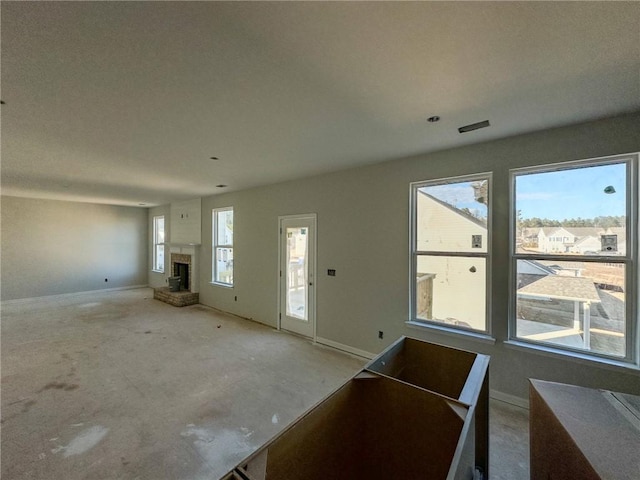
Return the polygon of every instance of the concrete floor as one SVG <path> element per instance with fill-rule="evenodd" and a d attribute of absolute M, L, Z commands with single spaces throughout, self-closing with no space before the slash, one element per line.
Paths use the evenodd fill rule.
<path fill-rule="evenodd" d="M 524 480 L 529 479 L 529 410 L 491 399 L 490 404 L 490 480 Z"/>
<path fill-rule="evenodd" d="M 284 333 L 198 305 L 178 308 L 153 300 L 151 288 L 126 291 L 79 295 L 2 304 L 2 385 L 1 478 L 6 479 L 216 479 L 359 370 L 366 361 Z M 492 400 L 491 407 L 491 477 L 497 479 L 528 479 L 528 411 Z"/>

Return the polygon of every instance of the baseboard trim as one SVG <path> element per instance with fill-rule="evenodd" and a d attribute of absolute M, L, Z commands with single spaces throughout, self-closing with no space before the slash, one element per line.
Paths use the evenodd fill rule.
<path fill-rule="evenodd" d="M 130 290 L 149 287 L 149 285 L 146 284 L 142 285 L 137 285 L 95 290 L 51 295 L 5 300 L 0 303 L 0 305 L 17 305 L 25 303 L 31 303 L 39 301 L 45 301 L 89 295 L 96 295 L 96 294 Z"/>
<path fill-rule="evenodd" d="M 529 403 L 528 399 L 526 399 L 495 390 L 490 389 L 490 398 L 506 403 L 517 406 L 522 408 L 529 409 Z"/>
<path fill-rule="evenodd" d="M 362 350 L 321 337 L 316 337 L 315 342 L 316 343 L 334 348 L 351 354 L 371 360 L 377 355 L 363 350 Z"/>

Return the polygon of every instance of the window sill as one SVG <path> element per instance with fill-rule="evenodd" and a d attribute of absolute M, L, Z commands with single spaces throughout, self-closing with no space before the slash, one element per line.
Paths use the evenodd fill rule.
<path fill-rule="evenodd" d="M 489 335 L 489 334 L 465 330 L 442 326 L 429 323 L 424 323 L 416 321 L 407 321 L 405 323 L 407 327 L 415 329 L 434 331 L 439 334 L 454 337 L 461 339 L 479 341 L 483 343 L 492 344 L 496 344 L 496 339 Z"/>
<path fill-rule="evenodd" d="M 152 273 L 159 273 L 164 274 L 164 270 L 158 270 L 152 269 Z"/>
<path fill-rule="evenodd" d="M 623 361 L 600 357 L 592 355 L 575 352 L 553 347 L 515 340 L 504 341 L 504 345 L 509 348 L 520 350 L 553 358 L 573 361 L 579 363 L 592 366 L 596 366 L 617 371 L 624 370 L 636 372 L 640 371 L 640 366 Z"/>
<path fill-rule="evenodd" d="M 234 285 L 232 284 L 227 284 L 216 282 L 209 282 L 210 285 L 215 286 L 231 289 L 233 289 Z"/>

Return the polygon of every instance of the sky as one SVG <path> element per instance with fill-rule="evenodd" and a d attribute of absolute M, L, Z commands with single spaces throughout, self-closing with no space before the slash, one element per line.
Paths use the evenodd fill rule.
<path fill-rule="evenodd" d="M 477 216 L 477 217 L 487 219 L 487 209 L 486 205 L 480 203 L 475 200 L 474 191 L 471 185 L 475 182 L 459 182 L 457 183 L 440 185 L 436 185 L 420 188 L 420 190 L 459 209 L 467 208 Z"/>
<path fill-rule="evenodd" d="M 522 219 L 538 217 L 553 220 L 562 220 L 574 218 L 590 219 L 600 216 L 618 216 L 625 215 L 626 207 L 626 164 L 620 163 L 538 173 L 521 174 L 516 177 L 516 210 L 521 210 Z M 486 206 L 475 201 L 472 182 L 458 182 L 449 184 L 420 187 L 421 190 L 460 209 L 468 208 L 478 216 L 486 218 L 487 212 Z M 616 193 L 605 193 L 606 187 L 613 187 Z"/>
<path fill-rule="evenodd" d="M 516 176 L 516 210 L 521 210 L 522 219 L 537 217 L 558 220 L 577 218 L 593 218 L 599 216 L 616 216 L 625 215 L 626 207 L 626 164 L 612 164 L 596 166 Z M 616 193 L 604 193 L 606 187 L 613 187 Z"/>

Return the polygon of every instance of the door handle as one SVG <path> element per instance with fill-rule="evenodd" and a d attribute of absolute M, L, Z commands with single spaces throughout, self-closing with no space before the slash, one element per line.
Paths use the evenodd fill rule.
<path fill-rule="evenodd" d="M 311 282 L 310 281 L 309 286 L 313 286 L 313 283 Z"/>

